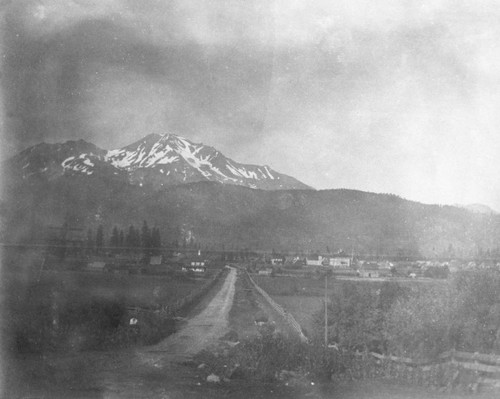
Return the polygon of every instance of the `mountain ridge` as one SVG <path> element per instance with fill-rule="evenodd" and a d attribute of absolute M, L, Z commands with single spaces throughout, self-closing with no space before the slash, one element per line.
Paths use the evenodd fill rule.
<path fill-rule="evenodd" d="M 126 180 L 110 179 L 103 176 L 65 175 L 51 181 L 19 182 L 8 191 L 9 198 L 1 202 L 3 241 L 22 243 L 39 240 L 43 235 L 43 226 L 68 226 L 95 231 L 102 224 L 108 237 L 114 225 L 124 230 L 131 225 L 139 226 L 145 221 L 160 228 L 165 245 L 175 242 L 183 243 L 183 232 L 189 232 L 195 243 L 215 249 L 247 248 L 284 251 L 323 251 L 327 248 L 352 250 L 358 254 L 406 257 L 472 257 L 480 253 L 490 253 L 494 256 L 500 256 L 500 216 L 476 214 L 453 206 L 428 205 L 403 199 L 389 194 L 380 194 L 344 189 L 322 190 L 263 190 L 235 185 L 224 185 L 207 181 L 174 185 L 157 190 L 130 184 Z"/>

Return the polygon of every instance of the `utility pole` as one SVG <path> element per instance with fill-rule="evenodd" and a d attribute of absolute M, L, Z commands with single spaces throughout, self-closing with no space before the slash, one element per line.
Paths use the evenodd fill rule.
<path fill-rule="evenodd" d="M 324 297 L 325 305 L 325 323 L 324 336 L 325 348 L 329 347 L 328 346 L 328 317 L 327 300 L 328 280 L 328 273 L 329 272 L 325 273 L 325 299 Z"/>

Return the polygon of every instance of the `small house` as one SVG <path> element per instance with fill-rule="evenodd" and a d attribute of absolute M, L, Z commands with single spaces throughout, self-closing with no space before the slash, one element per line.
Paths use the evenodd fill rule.
<path fill-rule="evenodd" d="M 350 257 L 342 251 L 339 252 L 329 257 L 328 265 L 333 267 L 335 269 L 346 269 L 350 268 L 351 264 L 351 257 Z"/>
<path fill-rule="evenodd" d="M 206 267 L 201 265 L 195 266 L 187 265 L 183 265 L 181 269 L 184 272 L 192 272 L 198 274 L 204 274 L 206 271 Z"/>
<path fill-rule="evenodd" d="M 189 266 L 194 267 L 205 267 L 207 262 L 206 260 L 200 257 L 195 258 L 187 259 L 187 262 Z"/>
<path fill-rule="evenodd" d="M 273 256 L 271 259 L 271 263 L 273 266 L 276 265 L 283 265 L 284 263 L 284 258 L 280 256 Z"/>
<path fill-rule="evenodd" d="M 87 264 L 87 268 L 86 269 L 90 271 L 102 272 L 107 271 L 106 264 L 104 261 L 94 261 Z"/>
<path fill-rule="evenodd" d="M 161 255 L 157 256 L 151 256 L 150 258 L 149 265 L 155 266 L 156 265 L 161 265 L 163 260 Z"/>
<path fill-rule="evenodd" d="M 306 257 L 306 265 L 309 266 L 323 266 L 324 259 L 323 256 L 319 255 L 310 255 Z"/>

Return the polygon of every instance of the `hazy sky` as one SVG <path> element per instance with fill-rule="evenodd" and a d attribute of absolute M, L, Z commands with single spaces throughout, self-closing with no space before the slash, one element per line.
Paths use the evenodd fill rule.
<path fill-rule="evenodd" d="M 2 144 L 4 155 L 38 142 L 84 138 L 104 148 L 120 147 L 151 133 L 175 133 L 213 146 L 238 162 L 266 164 L 319 189 L 344 187 L 369 191 L 394 193 L 409 199 L 431 203 L 484 203 L 500 211 L 500 5 L 498 1 L 285 0 L 240 1 L 162 0 L 15 0 L 2 3 L 1 46 L 3 60 L 1 72 Z"/>

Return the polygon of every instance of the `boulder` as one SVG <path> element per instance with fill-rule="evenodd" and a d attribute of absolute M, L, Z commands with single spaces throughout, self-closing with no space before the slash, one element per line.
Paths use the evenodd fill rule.
<path fill-rule="evenodd" d="M 210 374 L 207 378 L 207 382 L 215 383 L 219 383 L 220 381 L 220 377 L 214 374 Z"/>

